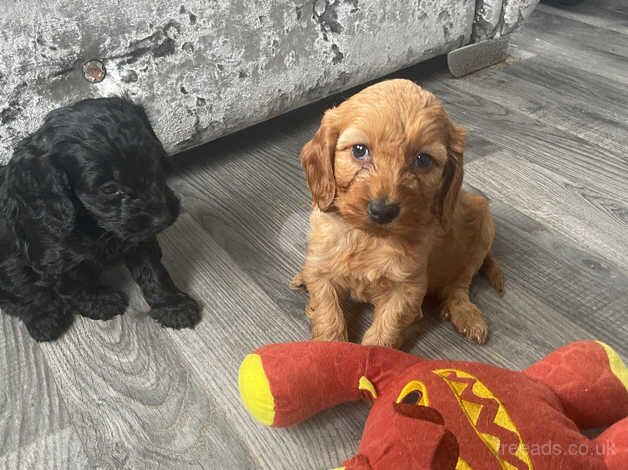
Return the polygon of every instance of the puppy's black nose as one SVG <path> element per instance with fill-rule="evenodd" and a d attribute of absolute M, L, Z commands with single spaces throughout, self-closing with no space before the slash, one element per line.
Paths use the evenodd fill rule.
<path fill-rule="evenodd" d="M 385 224 L 390 222 L 396 218 L 400 211 L 400 207 L 398 203 L 388 203 L 384 200 L 380 199 L 370 200 L 368 204 L 368 214 L 371 220 L 380 224 Z"/>

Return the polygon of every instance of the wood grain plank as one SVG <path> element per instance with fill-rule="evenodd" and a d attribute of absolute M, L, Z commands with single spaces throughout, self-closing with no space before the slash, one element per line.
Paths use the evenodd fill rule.
<path fill-rule="evenodd" d="M 239 432 L 246 445 L 257 458 L 256 468 L 332 468 L 355 452 L 367 412 L 363 404 L 354 404 L 328 411 L 302 425 L 283 430 L 266 428 L 253 421 L 240 402 L 237 384 L 237 373 L 240 362 L 248 352 L 266 343 L 292 341 L 306 339 L 308 334 L 307 321 L 301 311 L 286 313 L 276 306 L 272 301 L 256 284 L 187 213 L 164 236 L 164 261 L 175 279 L 204 303 L 206 312 L 202 322 L 192 331 L 168 332 L 172 340 L 182 352 L 195 372 L 201 377 L 208 393 L 215 397 L 224 409 L 231 425 Z"/>
<path fill-rule="evenodd" d="M 525 26 L 513 33 L 512 42 L 528 54 L 539 55 L 552 60 L 556 63 L 580 68 L 589 73 L 606 77 L 628 85 L 628 64 L 625 57 L 626 43 L 622 34 L 609 31 L 565 18 L 553 17 L 536 10 L 526 21 Z M 613 47 L 619 49 L 619 53 L 613 52 Z"/>
<path fill-rule="evenodd" d="M 520 211 L 558 231 L 578 245 L 602 256 L 614 260 L 620 266 L 624 268 L 628 267 L 628 246 L 626 242 L 627 215 L 628 207 L 621 201 L 607 198 L 589 185 L 576 183 L 569 180 L 529 161 L 524 154 L 501 152 L 482 159 L 467 167 L 466 174 L 466 181 L 494 199 L 502 200 L 516 206 Z"/>
<path fill-rule="evenodd" d="M 492 201 L 491 210 L 496 221 L 497 236 L 492 250 L 499 259 L 507 279 L 515 281 L 526 293 L 543 300 L 552 310 L 573 324 L 577 325 L 589 336 L 612 344 L 621 354 L 628 354 L 628 324 L 626 316 L 628 309 L 626 290 L 628 283 L 628 265 L 618 265 L 616 259 L 603 257 L 570 240 L 560 231 L 552 229 L 539 219 L 531 217 L 505 203 Z M 532 312 L 530 316 L 545 315 L 545 312 Z"/>
<path fill-rule="evenodd" d="M 549 61 L 539 59 L 535 57 L 506 67 L 494 67 L 481 71 L 455 83 L 457 89 L 483 97 L 504 107 L 530 117 L 539 122 L 547 124 L 611 151 L 616 155 L 622 155 L 628 146 L 628 133 L 626 127 L 626 109 L 628 105 L 628 87 L 600 77 L 594 77 L 576 68 L 560 67 L 553 66 Z"/>
<path fill-rule="evenodd" d="M 295 134 L 288 136 L 272 128 L 262 136 L 248 135 L 237 144 L 221 145 L 221 162 L 214 164 L 215 146 L 182 156 L 177 161 L 181 166 L 177 176 L 170 182 L 181 196 L 184 207 L 203 228 L 284 312 L 303 312 L 304 300 L 298 293 L 287 289 L 288 282 L 301 266 L 307 234 L 307 223 L 311 205 L 297 153 L 302 143 L 294 138 L 319 119 L 313 112 L 307 124 L 294 124 Z M 268 144 L 273 152 L 265 151 Z M 298 241 L 297 247 L 292 241 Z"/>
<path fill-rule="evenodd" d="M 612 30 L 573 20 L 565 16 L 551 15 L 542 9 L 534 12 L 527 20 L 525 30 L 542 36 L 552 38 L 553 42 L 561 45 L 567 42 L 586 51 L 594 52 L 599 55 L 611 55 L 619 57 L 628 58 L 628 42 L 625 35 Z"/>
<path fill-rule="evenodd" d="M 550 5 L 542 3 L 537 6 L 538 11 L 544 14 L 555 15 L 591 25 L 600 28 L 615 31 L 624 34 L 628 34 L 628 6 L 625 1 L 598 1 L 593 2 L 585 1 L 572 5 L 560 7 Z"/>
<path fill-rule="evenodd" d="M 552 89 L 558 99 L 565 99 L 564 103 L 568 105 L 573 102 L 588 104 L 591 108 L 607 118 L 621 122 L 625 117 L 628 99 L 626 95 L 627 85 L 616 80 L 585 71 L 578 67 L 562 64 L 557 64 L 549 57 L 535 56 L 520 62 L 516 62 L 502 69 L 506 75 L 512 76 L 543 87 Z"/>
<path fill-rule="evenodd" d="M 477 133 L 473 133 L 466 136 L 464 154 L 464 162 L 467 164 L 473 161 L 495 152 L 501 149 L 496 143 L 483 137 Z"/>
<path fill-rule="evenodd" d="M 15 318 L 0 312 L 0 457 L 19 453 L 21 448 L 26 447 L 50 435 L 54 435 L 71 426 L 71 422 L 62 394 L 57 387 L 50 369 L 37 343 L 30 337 L 22 323 Z M 60 456 L 51 454 L 51 460 Z"/>
<path fill-rule="evenodd" d="M 145 306 L 137 288 L 130 280 L 128 273 L 121 270 L 114 272 L 119 284 L 131 295 L 132 305 L 124 316 L 105 322 L 77 318 L 71 330 L 58 341 L 43 345 L 42 349 L 55 375 L 56 382 L 63 391 L 74 426 L 81 440 L 90 444 L 85 449 L 92 466 L 108 468 L 214 468 L 218 465 L 234 468 L 249 468 L 250 456 L 225 422 L 224 412 L 203 389 L 162 328 L 145 314 Z"/>
<path fill-rule="evenodd" d="M 468 93 L 460 89 L 461 85 L 454 80 L 441 77 L 430 77 L 426 82 L 427 87 L 441 98 L 452 118 L 471 132 L 476 132 L 495 143 L 505 150 L 521 156 L 526 161 L 531 162 L 558 174 L 578 184 L 592 188 L 622 201 L 628 193 L 628 181 L 625 177 L 628 172 L 628 161 L 623 153 L 617 153 L 589 142 L 584 139 L 502 106 L 484 97 Z"/>
<path fill-rule="evenodd" d="M 0 457 L 0 469 L 13 470 L 38 470 L 42 469 L 53 470 L 79 470 L 90 468 L 89 461 L 83 449 L 83 445 L 73 427 L 68 427 L 44 437 Z"/>

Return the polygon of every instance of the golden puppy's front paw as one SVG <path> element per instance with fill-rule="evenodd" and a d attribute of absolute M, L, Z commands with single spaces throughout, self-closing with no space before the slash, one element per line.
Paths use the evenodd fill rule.
<path fill-rule="evenodd" d="M 473 303 L 465 303 L 454 307 L 442 312 L 441 316 L 450 320 L 456 330 L 466 337 L 479 344 L 484 344 L 488 336 L 488 326 L 480 310 Z"/>
<path fill-rule="evenodd" d="M 329 341 L 348 342 L 348 334 L 346 329 L 338 330 L 330 330 L 318 329 L 312 328 L 312 340 L 319 341 Z"/>
<path fill-rule="evenodd" d="M 397 349 L 401 347 L 404 341 L 404 338 L 402 334 L 381 334 L 371 328 L 365 332 L 361 344 L 365 346 L 376 346 L 387 347 Z"/>
<path fill-rule="evenodd" d="M 348 341 L 348 333 L 346 323 L 341 316 L 335 314 L 321 315 L 321 310 L 314 310 L 310 304 L 306 308 L 306 315 L 310 318 L 312 339 L 318 341 L 339 341 L 344 342 Z"/>

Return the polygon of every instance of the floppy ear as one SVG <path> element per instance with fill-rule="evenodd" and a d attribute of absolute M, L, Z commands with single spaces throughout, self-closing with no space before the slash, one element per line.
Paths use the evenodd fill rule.
<path fill-rule="evenodd" d="M 336 129 L 326 122 L 328 117 L 325 115 L 320 127 L 313 138 L 303 146 L 300 156 L 314 205 L 318 207 L 323 211 L 327 211 L 332 204 L 335 196 L 336 188 L 334 176 L 334 159 L 336 144 L 338 133 Z"/>
<path fill-rule="evenodd" d="M 449 228 L 450 224 L 452 220 L 456 202 L 462 185 L 463 175 L 463 158 L 465 135 L 465 130 L 450 123 L 447 150 L 448 154 L 446 163 L 443 172 L 440 189 L 436 201 L 436 212 L 440 219 L 441 224 L 445 229 Z"/>
<path fill-rule="evenodd" d="M 168 176 L 174 171 L 174 166 L 171 159 L 165 151 L 161 142 L 157 136 L 147 115 L 144 106 L 138 102 L 134 102 L 129 96 L 125 94 L 121 98 L 132 104 L 140 119 L 144 124 L 146 128 L 154 139 L 160 149 L 161 153 L 159 160 L 161 168 Z"/>
<path fill-rule="evenodd" d="M 8 216 L 13 218 L 16 225 L 22 228 L 26 235 L 33 230 L 48 232 L 57 239 L 62 238 L 70 233 L 75 226 L 76 210 L 72 198 L 69 180 L 65 172 L 57 168 L 52 161 L 52 156 L 48 154 L 36 155 L 22 148 L 22 152 L 16 152 L 8 165 L 8 193 L 10 212 Z"/>

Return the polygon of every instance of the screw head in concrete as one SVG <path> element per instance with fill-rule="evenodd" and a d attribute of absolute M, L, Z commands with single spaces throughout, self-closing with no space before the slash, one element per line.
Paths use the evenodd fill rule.
<path fill-rule="evenodd" d="M 82 72 L 85 79 L 91 83 L 96 83 L 101 82 L 105 78 L 106 74 L 106 69 L 104 65 L 101 61 L 96 59 L 92 59 L 84 63 L 82 67 Z"/>

